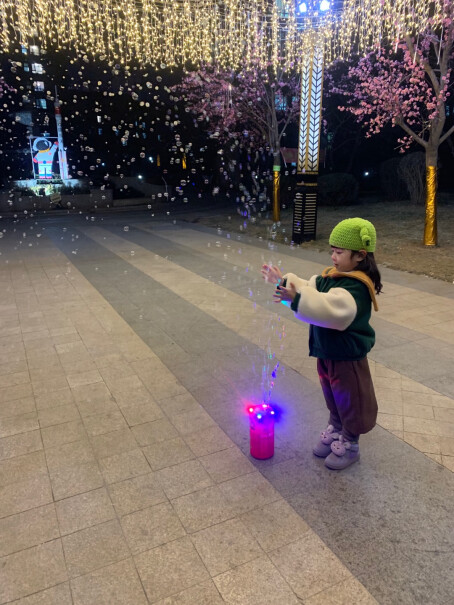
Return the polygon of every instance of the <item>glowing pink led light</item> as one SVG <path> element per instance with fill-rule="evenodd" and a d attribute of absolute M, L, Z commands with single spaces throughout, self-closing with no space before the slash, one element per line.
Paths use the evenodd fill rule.
<path fill-rule="evenodd" d="M 263 403 L 256 405 L 252 405 L 248 407 L 250 422 L 250 452 L 253 457 L 259 459 L 266 459 L 274 456 L 274 411 L 269 404 Z"/>

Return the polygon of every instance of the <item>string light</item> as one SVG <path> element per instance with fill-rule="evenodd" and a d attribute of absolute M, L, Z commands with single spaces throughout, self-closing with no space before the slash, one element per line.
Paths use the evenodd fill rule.
<path fill-rule="evenodd" d="M 78 0 L 0 0 L 0 49 L 5 53 L 18 42 L 23 44 L 37 37 L 44 48 L 74 48 L 80 53 L 95 57 L 104 57 L 126 66 L 133 61 L 143 65 L 165 66 L 192 65 L 215 61 L 221 66 L 234 68 L 256 65 L 258 57 L 262 66 L 271 64 L 290 70 L 313 48 L 315 34 L 324 49 L 325 62 L 348 57 L 352 51 L 362 53 L 385 42 L 395 43 L 399 36 L 420 31 L 432 20 L 432 25 L 442 25 L 444 0 L 425 2 L 415 0 L 344 0 L 342 11 L 331 10 L 299 13 L 294 0 L 210 0 Z"/>

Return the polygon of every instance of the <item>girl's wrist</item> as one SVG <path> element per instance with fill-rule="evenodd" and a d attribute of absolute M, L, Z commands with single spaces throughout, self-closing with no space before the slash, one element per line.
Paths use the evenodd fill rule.
<path fill-rule="evenodd" d="M 302 295 L 298 292 L 297 292 L 294 297 L 291 303 L 290 307 L 295 313 L 298 309 L 299 303 L 301 296 Z"/>

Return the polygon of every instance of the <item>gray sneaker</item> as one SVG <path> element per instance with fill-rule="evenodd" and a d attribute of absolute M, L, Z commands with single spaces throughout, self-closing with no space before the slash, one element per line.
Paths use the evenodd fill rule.
<path fill-rule="evenodd" d="M 331 445 L 331 452 L 325 459 L 325 466 L 333 470 L 343 470 L 360 459 L 359 444 L 355 442 L 346 441 L 341 434 L 338 441 L 334 441 Z"/>
<path fill-rule="evenodd" d="M 332 452 L 331 448 L 331 444 L 339 439 L 340 433 L 333 425 L 329 425 L 325 430 L 321 432 L 319 441 L 313 449 L 313 454 L 316 456 L 325 458 Z"/>

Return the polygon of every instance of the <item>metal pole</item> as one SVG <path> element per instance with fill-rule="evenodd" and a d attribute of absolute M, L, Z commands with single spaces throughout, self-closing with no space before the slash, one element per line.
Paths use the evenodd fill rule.
<path fill-rule="evenodd" d="M 31 158 L 32 164 L 32 168 L 33 178 L 36 179 L 35 166 L 33 159 L 33 152 L 32 141 L 33 137 L 31 136 L 29 136 L 30 148 Z"/>

